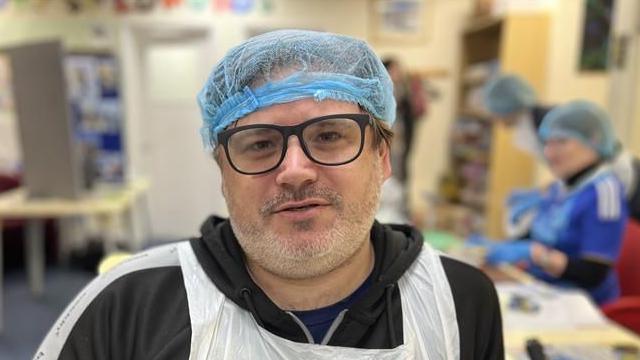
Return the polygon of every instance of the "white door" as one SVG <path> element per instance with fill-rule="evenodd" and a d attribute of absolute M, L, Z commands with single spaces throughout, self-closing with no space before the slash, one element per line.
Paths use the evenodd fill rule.
<path fill-rule="evenodd" d="M 226 215 L 226 207 L 221 193 L 220 176 L 218 168 L 211 156 L 203 148 L 199 133 L 201 119 L 196 100 L 196 96 L 212 67 L 213 60 L 210 29 L 174 28 L 154 27 L 134 27 L 138 72 L 130 76 L 139 76 L 137 99 L 141 107 L 135 115 L 137 125 L 133 136 L 138 137 L 137 145 L 139 153 L 133 157 L 135 172 L 143 174 L 149 178 L 151 186 L 148 196 L 148 205 L 151 239 L 156 241 L 175 240 L 198 234 L 199 227 L 206 217 L 213 213 Z"/>

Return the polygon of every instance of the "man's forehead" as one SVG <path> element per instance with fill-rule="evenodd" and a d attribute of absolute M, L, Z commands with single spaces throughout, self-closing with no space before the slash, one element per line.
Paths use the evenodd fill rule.
<path fill-rule="evenodd" d="M 254 124 L 267 124 L 292 125 L 317 117 L 334 114 L 357 113 L 361 112 L 359 105 L 354 103 L 332 100 L 317 101 L 314 99 L 309 98 L 286 103 L 273 105 L 254 112 L 238 120 L 234 126 L 240 126 Z"/>

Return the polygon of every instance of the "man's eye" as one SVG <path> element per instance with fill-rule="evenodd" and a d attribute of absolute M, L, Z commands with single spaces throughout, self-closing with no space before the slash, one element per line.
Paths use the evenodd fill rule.
<path fill-rule="evenodd" d="M 338 140 L 342 138 L 341 134 L 337 132 L 325 132 L 318 134 L 317 139 L 318 141 L 323 142 L 333 142 Z"/>
<path fill-rule="evenodd" d="M 255 152 L 264 151 L 271 149 L 274 147 L 274 143 L 272 141 L 264 140 L 262 141 L 257 141 L 250 144 L 246 147 L 246 150 Z"/>

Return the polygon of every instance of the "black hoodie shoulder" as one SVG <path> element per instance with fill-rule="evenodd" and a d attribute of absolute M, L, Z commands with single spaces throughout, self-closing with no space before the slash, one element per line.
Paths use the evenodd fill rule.
<path fill-rule="evenodd" d="M 175 244 L 162 246 L 131 256 L 109 272 L 97 277 L 81 291 L 60 316 L 35 354 L 33 359 L 88 359 L 101 360 L 152 359 L 157 360 L 188 359 L 190 346 L 191 330 L 186 293 Z"/>

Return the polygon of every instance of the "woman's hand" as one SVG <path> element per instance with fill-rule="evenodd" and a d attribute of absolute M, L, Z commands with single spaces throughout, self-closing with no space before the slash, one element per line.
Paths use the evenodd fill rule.
<path fill-rule="evenodd" d="M 532 242 L 531 251 L 531 259 L 532 263 L 540 267 L 544 271 L 550 275 L 556 277 L 560 277 L 564 272 L 566 268 L 568 260 L 567 256 L 560 251 L 550 248 L 549 248 L 542 244 L 537 242 Z"/>

